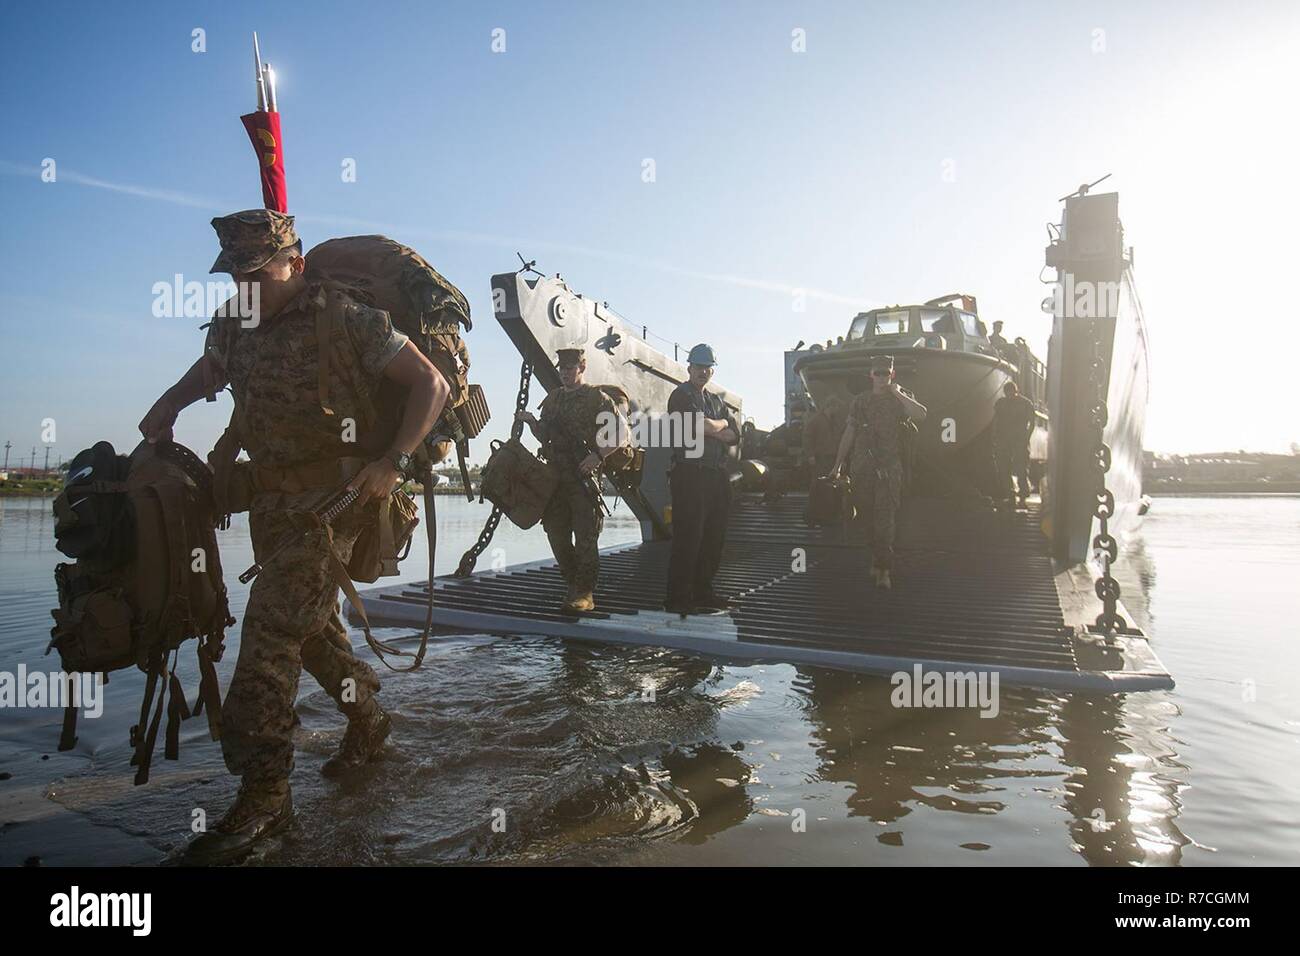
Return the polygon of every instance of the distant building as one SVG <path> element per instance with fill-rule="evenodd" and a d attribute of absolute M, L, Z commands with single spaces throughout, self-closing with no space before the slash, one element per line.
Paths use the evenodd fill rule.
<path fill-rule="evenodd" d="M 1225 452 L 1164 456 L 1144 452 L 1144 472 L 1148 479 L 1159 481 L 1222 482 L 1300 480 L 1300 456 L 1237 452 Z"/>

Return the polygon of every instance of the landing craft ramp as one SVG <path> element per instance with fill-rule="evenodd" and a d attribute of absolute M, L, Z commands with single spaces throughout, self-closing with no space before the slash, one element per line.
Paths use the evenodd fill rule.
<path fill-rule="evenodd" d="M 682 617 L 662 611 L 671 542 L 650 541 L 603 552 L 595 612 L 573 616 L 560 610 L 565 590 L 558 568 L 551 560 L 436 580 L 434 621 L 439 631 L 452 633 L 535 634 L 602 643 L 659 646 L 739 662 L 782 662 L 877 674 L 912 670 L 995 671 L 1006 685 L 1115 693 L 1171 688 L 1174 682 L 1142 636 L 1117 636 L 1109 642 L 1085 630 L 1101 608 L 1085 571 L 1055 571 L 1036 509 L 1014 514 L 984 512 L 941 499 L 908 499 L 900 516 L 894 590 L 883 591 L 871 586 L 869 549 L 846 540 L 841 529 L 808 529 L 803 523 L 804 495 L 789 495 L 772 502 L 747 494 L 734 505 L 717 590 L 734 598 L 729 612 Z M 415 583 L 362 591 L 372 624 L 424 626 L 427 586 Z"/>

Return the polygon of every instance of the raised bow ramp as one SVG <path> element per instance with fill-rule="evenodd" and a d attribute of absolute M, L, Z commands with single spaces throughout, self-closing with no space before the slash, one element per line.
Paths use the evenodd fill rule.
<path fill-rule="evenodd" d="M 1006 685 L 1113 693 L 1172 688 L 1173 680 L 1142 636 L 1096 637 L 1086 630 L 1101 608 L 1086 571 L 1055 571 L 1035 508 L 1014 514 L 979 511 L 940 499 L 910 499 L 901 513 L 892 591 L 872 587 L 869 549 L 849 539 L 842 529 L 808 529 L 803 523 L 804 495 L 791 495 L 769 502 L 756 495 L 738 497 L 730 522 L 727 549 L 714 587 L 733 598 L 729 611 L 683 617 L 662 610 L 671 542 L 655 541 L 603 551 L 596 612 L 574 615 L 559 610 L 566 590 L 556 564 L 545 561 L 436 581 L 434 621 L 443 633 L 535 634 L 601 643 L 658 646 L 735 662 L 782 662 L 885 675 L 920 667 L 928 671 L 995 672 Z M 361 594 L 373 624 L 423 626 L 428 592 L 422 583 L 371 589 Z"/>

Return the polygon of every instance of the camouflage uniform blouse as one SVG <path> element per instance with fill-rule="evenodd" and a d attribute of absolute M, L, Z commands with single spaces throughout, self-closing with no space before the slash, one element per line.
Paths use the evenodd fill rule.
<path fill-rule="evenodd" d="M 596 446 L 596 439 L 603 424 L 608 420 L 605 415 L 617 415 L 617 407 L 609 395 L 596 386 L 585 384 L 571 390 L 562 387 L 548 394 L 541 404 L 539 434 L 547 460 L 559 466 L 561 478 L 577 480 L 577 467 Z"/>
<path fill-rule="evenodd" d="M 900 446 L 899 425 L 906 417 L 902 404 L 892 392 L 879 395 L 869 391 L 857 396 L 850 407 L 847 427 L 856 429 L 853 456 L 855 460 L 865 458 L 867 451 L 871 452 L 878 467 L 900 462 Z"/>
<path fill-rule="evenodd" d="M 273 318 L 263 320 L 254 328 L 242 328 L 238 318 L 215 318 L 209 329 L 205 350 L 226 371 L 238 410 L 242 443 L 254 464 L 276 468 L 360 455 L 358 449 L 384 368 L 404 346 L 408 337 L 394 330 L 387 313 L 355 302 L 341 290 L 313 283 Z M 330 415 L 321 407 L 318 384 L 317 312 L 329 311 L 331 351 L 329 385 Z M 355 422 L 354 442 L 344 441 L 346 419 Z"/>

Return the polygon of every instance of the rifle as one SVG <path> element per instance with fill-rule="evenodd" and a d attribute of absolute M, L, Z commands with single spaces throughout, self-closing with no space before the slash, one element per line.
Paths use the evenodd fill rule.
<path fill-rule="evenodd" d="M 295 513 L 308 523 L 301 536 L 295 538 L 291 536 L 280 544 L 263 562 L 256 562 L 238 576 L 238 580 L 244 584 L 251 582 L 263 569 L 265 563 L 272 561 L 292 546 L 301 543 L 304 539 L 348 510 L 357 500 L 360 493 L 356 490 L 349 490 L 346 483 L 333 492 L 320 506 L 310 511 Z"/>
<path fill-rule="evenodd" d="M 392 670 L 414 670 L 422 664 L 431 632 L 434 602 L 434 559 L 436 547 L 436 518 L 432 489 L 432 470 L 426 467 L 423 478 L 426 510 L 425 518 L 429 544 L 428 609 L 418 651 L 413 655 L 403 651 L 386 642 L 374 638 L 363 602 L 356 590 L 346 568 L 333 550 L 332 540 L 329 545 L 333 574 L 361 621 L 361 626 L 367 642 L 385 666 Z M 264 562 L 256 562 L 239 576 L 239 581 L 247 585 L 264 569 L 264 564 L 270 562 L 350 509 L 360 498 L 360 490 L 350 490 L 346 483 L 332 492 L 316 509 L 292 514 L 306 525 L 300 537 L 290 536 L 269 554 Z M 387 659 L 386 655 L 414 657 L 410 668 L 395 668 Z"/>
<path fill-rule="evenodd" d="M 580 473 L 580 485 L 586 497 L 608 517 L 613 514 L 604 499 L 603 492 L 600 481 L 600 469 L 599 467 L 589 474 L 584 476 Z"/>
<path fill-rule="evenodd" d="M 601 476 L 604 460 L 599 451 L 590 440 L 584 440 L 581 445 L 590 454 L 595 454 L 602 462 L 589 474 L 584 476 L 579 470 L 580 482 L 585 494 L 593 504 L 607 517 L 612 516 L 612 512 L 604 499 Z"/>

